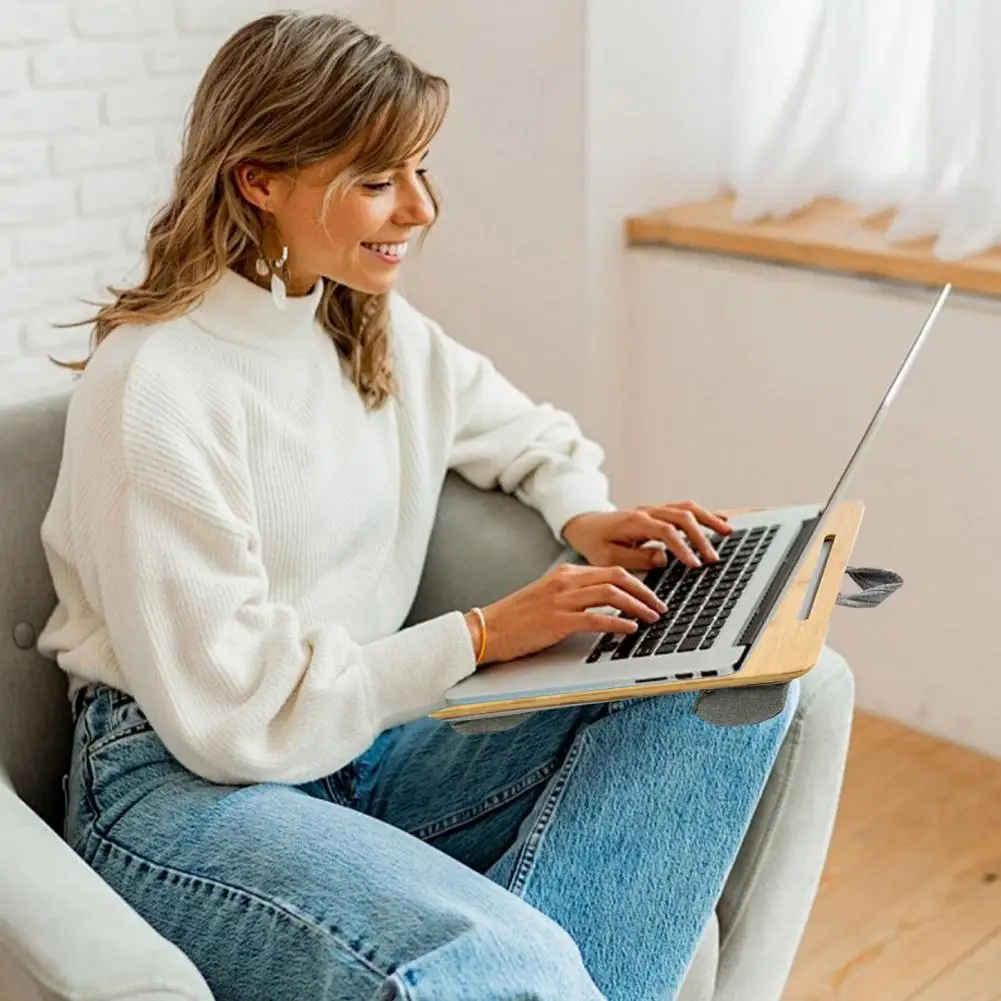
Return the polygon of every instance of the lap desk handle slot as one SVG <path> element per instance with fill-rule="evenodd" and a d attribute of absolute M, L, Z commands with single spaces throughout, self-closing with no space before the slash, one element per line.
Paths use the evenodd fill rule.
<path fill-rule="evenodd" d="M 876 607 L 903 585 L 903 579 L 892 570 L 847 567 L 863 513 L 862 502 L 853 501 L 840 504 L 831 521 L 831 529 L 816 547 L 815 554 L 805 561 L 791 590 L 749 656 L 741 672 L 764 673 L 778 665 L 798 676 L 810 669 L 819 657 L 829 626 L 831 614 L 836 605 L 853 608 Z M 747 687 L 716 688 L 702 692 L 695 709 L 700 718 L 719 725 L 741 725 L 763 721 L 781 712 L 785 703 L 789 679 Z M 859 586 L 859 592 L 847 594 L 839 590 L 845 573 Z"/>

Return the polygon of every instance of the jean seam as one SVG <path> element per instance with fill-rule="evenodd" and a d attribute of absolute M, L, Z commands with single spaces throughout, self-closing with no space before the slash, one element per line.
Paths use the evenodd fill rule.
<path fill-rule="evenodd" d="M 287 901 L 279 901 L 230 883 L 156 862 L 119 843 L 107 835 L 95 821 L 87 837 L 97 842 L 97 847 L 117 852 L 135 862 L 146 865 L 152 871 L 190 881 L 192 884 L 221 889 L 249 905 L 258 907 L 309 932 L 331 942 L 341 951 L 359 963 L 361 967 L 379 978 L 382 983 L 395 972 L 395 967 L 388 970 L 381 969 L 341 938 L 337 932 L 294 907 Z M 92 855 L 96 862 L 96 851 Z"/>
<path fill-rule="evenodd" d="M 152 725 L 146 720 L 142 720 L 122 729 L 115 729 L 96 740 L 92 743 L 88 743 L 86 750 L 89 755 L 97 754 L 121 740 L 141 732 L 148 732 L 153 730 Z"/>
<path fill-rule="evenodd" d="M 496 791 L 490 793 L 474 806 L 458 811 L 408 832 L 419 839 L 424 840 L 445 835 L 465 827 L 484 816 L 501 808 L 530 789 L 548 780 L 559 768 L 555 762 L 548 763 Z"/>
<path fill-rule="evenodd" d="M 341 773 L 335 773 L 322 776 L 320 781 L 331 803 L 353 809 L 357 796 L 354 780 L 345 784 L 349 788 L 341 789 L 336 787 L 335 778 Z"/>
<path fill-rule="evenodd" d="M 533 830 L 528 833 L 519 852 L 508 887 L 509 891 L 519 896 L 523 896 L 545 837 L 581 756 L 584 744 L 588 737 L 587 727 L 582 727 L 573 742 L 556 774 L 551 788 L 543 804 L 537 821 Z"/>
<path fill-rule="evenodd" d="M 93 789 L 95 782 L 95 776 L 89 754 L 89 748 L 94 736 L 88 716 L 89 704 L 81 711 L 80 718 L 84 731 L 85 738 L 82 745 L 78 750 L 74 747 L 74 753 L 78 753 L 80 757 L 81 780 L 83 796 L 90 811 L 92 822 L 101 815 Z"/>
<path fill-rule="evenodd" d="M 394 986 L 399 996 L 400 1001 L 417 1001 L 416 997 L 410 989 L 403 977 L 394 973 L 388 978 Z"/>
<path fill-rule="evenodd" d="M 83 791 L 86 801 L 90 808 L 95 829 L 98 829 L 98 819 L 103 813 L 96 793 L 97 777 L 94 767 L 95 753 L 95 744 L 89 743 L 92 735 L 89 725 L 87 725 L 88 741 L 80 751 L 83 787 Z M 99 754 L 139 731 L 134 727 L 129 727 L 129 733 L 110 734 L 98 739 L 96 749 Z M 147 721 L 143 726 L 141 732 L 152 733 L 157 736 L 152 726 Z M 106 830 L 99 830 L 100 836 L 110 838 L 110 832 Z M 113 736 L 115 739 L 106 739 Z"/>

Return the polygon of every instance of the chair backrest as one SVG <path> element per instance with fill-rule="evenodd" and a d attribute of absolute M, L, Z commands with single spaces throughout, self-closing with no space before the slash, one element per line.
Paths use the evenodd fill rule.
<path fill-rule="evenodd" d="M 453 610 L 491 603 L 536 579 L 556 562 L 571 558 L 572 554 L 557 542 L 546 523 L 536 511 L 498 489 L 483 491 L 453 472 L 449 472 L 445 478 L 418 590 L 405 625 L 410 625 Z"/>
<path fill-rule="evenodd" d="M 40 526 L 54 490 L 62 449 L 68 393 L 0 407 L 0 767 L 18 795 L 54 828 L 61 824 L 63 809 L 61 779 L 68 766 L 71 731 L 66 675 L 35 651 L 36 638 L 56 602 L 40 539 Z"/>

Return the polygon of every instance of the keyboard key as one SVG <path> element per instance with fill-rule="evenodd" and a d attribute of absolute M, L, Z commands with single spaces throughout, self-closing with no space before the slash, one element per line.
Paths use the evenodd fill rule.
<path fill-rule="evenodd" d="M 680 641 L 680 637 L 671 638 L 666 636 L 660 645 L 655 651 L 657 655 L 663 655 L 677 652 L 677 648 Z"/>
<path fill-rule="evenodd" d="M 644 652 L 648 653 L 653 651 L 657 646 L 661 639 L 668 632 L 668 625 L 666 622 L 652 627 L 646 630 L 644 636 L 636 650 L 634 655 L 645 655 Z"/>
<path fill-rule="evenodd" d="M 611 657 L 612 660 L 617 660 L 624 659 L 630 656 L 643 635 L 642 627 L 634 633 L 624 635 L 616 650 Z"/>
<path fill-rule="evenodd" d="M 655 651 L 660 637 L 654 638 L 647 637 L 634 651 L 630 659 L 634 659 L 642 657 L 651 656 Z"/>
<path fill-rule="evenodd" d="M 708 649 L 713 645 L 766 553 L 778 530 L 778 526 L 758 526 L 752 529 L 740 529 L 725 537 L 713 536 L 710 540 L 720 556 L 720 561 L 701 568 L 688 568 L 671 556 L 667 567 L 649 571 L 645 582 L 670 608 L 653 626 L 642 621 L 636 633 L 621 637 L 617 634 L 609 634 L 587 659 L 592 663 L 607 652 L 615 659 Z"/>
<path fill-rule="evenodd" d="M 596 662 L 604 654 L 610 652 L 615 649 L 619 642 L 619 634 L 609 632 L 602 635 L 589 656 L 586 661 L 588 663 Z"/>
<path fill-rule="evenodd" d="M 675 588 L 681 576 L 680 573 L 671 573 L 664 578 L 658 586 L 654 589 L 656 594 L 663 600 L 667 599 Z"/>
<path fill-rule="evenodd" d="M 709 633 L 701 643 L 699 646 L 699 650 L 705 650 L 711 648 L 714 644 L 718 634 L 714 633 Z"/>

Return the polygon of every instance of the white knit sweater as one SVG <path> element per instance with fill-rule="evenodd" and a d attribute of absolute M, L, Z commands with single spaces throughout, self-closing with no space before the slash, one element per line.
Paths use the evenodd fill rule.
<path fill-rule="evenodd" d="M 100 346 L 72 396 L 59 481 L 41 533 L 59 601 L 39 643 L 71 675 L 70 695 L 88 680 L 101 681 L 132 694 L 167 747 L 184 766 L 214 782 L 302 782 L 333 772 L 362 752 L 381 730 L 439 707 L 448 688 L 475 669 L 470 633 L 460 610 L 400 631 L 418 586 L 443 477 L 450 467 L 484 490 L 498 486 L 540 511 L 555 534 L 577 513 L 612 509 L 599 446 L 585 439 L 572 418 L 548 405 L 535 405 L 501 376 L 488 360 L 455 342 L 397 295 L 392 299 L 392 358 L 400 393 L 386 407 L 369 413 L 341 366 L 334 344 L 314 319 L 323 285 L 279 313 L 266 291 L 228 271 L 192 313 L 166 324 L 118 329 Z"/>

